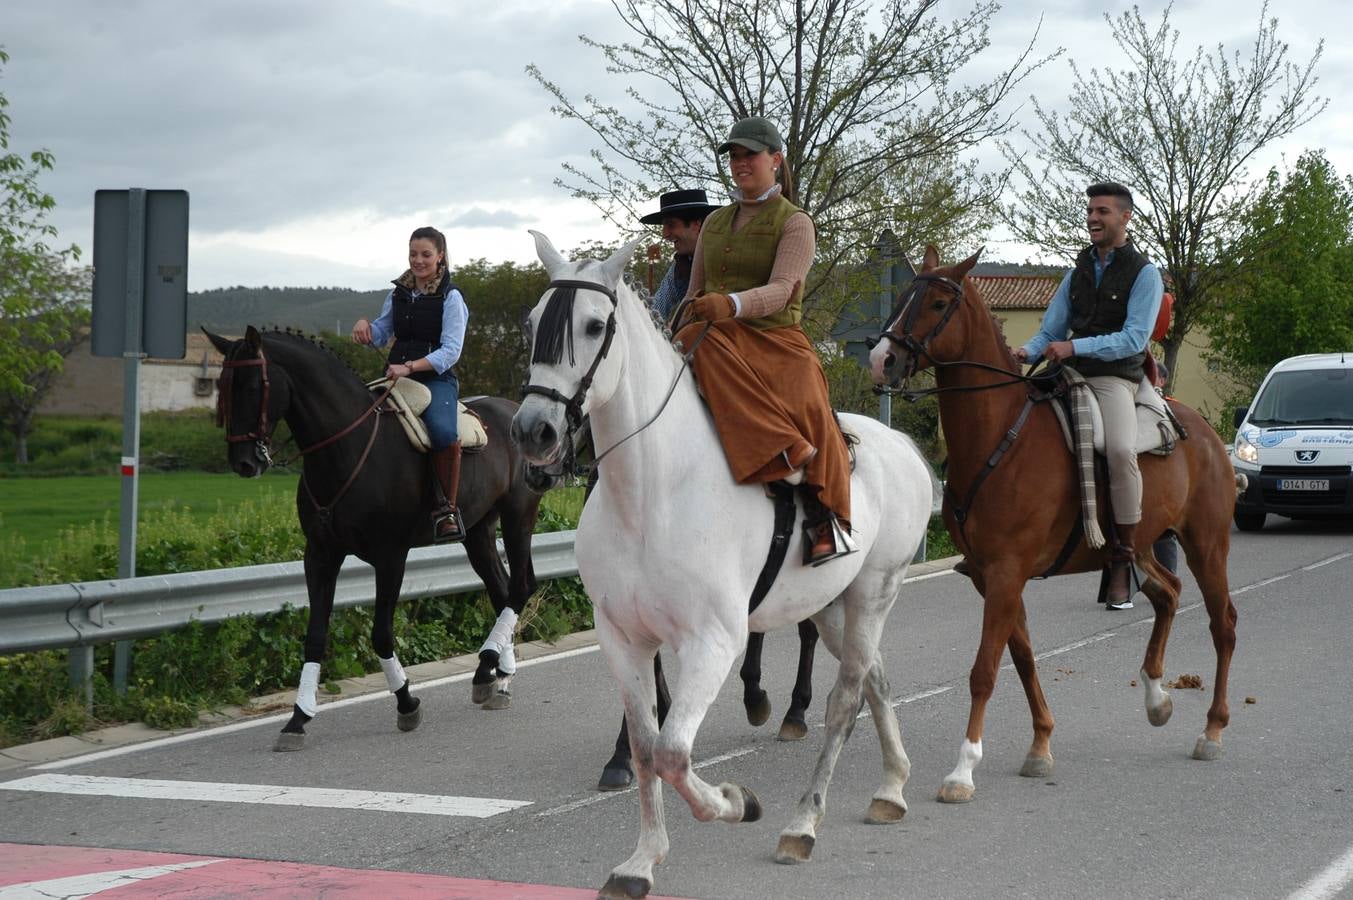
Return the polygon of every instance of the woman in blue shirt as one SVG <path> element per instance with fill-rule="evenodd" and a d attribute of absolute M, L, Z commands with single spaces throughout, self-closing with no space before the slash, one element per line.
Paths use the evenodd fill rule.
<path fill-rule="evenodd" d="M 393 282 L 395 286 L 383 303 L 381 313 L 374 322 L 359 318 L 352 330 L 352 339 L 359 343 L 381 347 L 394 338 L 387 362 L 386 376 L 392 379 L 411 377 L 429 387 L 433 399 L 422 417 L 429 434 L 433 472 L 442 495 L 432 517 L 435 542 L 463 541 L 466 528 L 456 504 L 462 449 L 457 431 L 458 381 L 453 368 L 461 354 L 469 311 L 447 268 L 447 248 L 444 234 L 432 227 L 415 229 L 409 240 L 409 269 Z"/>

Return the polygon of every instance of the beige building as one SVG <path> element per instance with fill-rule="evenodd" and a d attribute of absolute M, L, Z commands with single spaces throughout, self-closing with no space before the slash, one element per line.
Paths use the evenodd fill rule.
<path fill-rule="evenodd" d="M 970 275 L 966 278 L 978 291 L 984 301 L 1000 322 L 1011 348 L 1021 346 L 1038 331 L 1045 311 L 1063 276 L 989 275 Z M 1203 357 L 1207 344 L 1205 335 L 1199 331 L 1186 337 L 1176 364 L 1172 396 L 1200 412 L 1216 425 L 1230 420 L 1230 410 L 1221 408 L 1229 390 L 1223 379 L 1216 372 L 1210 372 Z M 1157 345 L 1155 353 L 1158 359 L 1163 358 L 1163 353 Z"/>
<path fill-rule="evenodd" d="M 139 381 L 140 407 L 143 412 L 180 410 L 214 407 L 216 400 L 216 381 L 220 373 L 221 356 L 202 333 L 189 333 L 186 337 L 186 354 L 183 360 L 146 359 L 142 361 Z M 66 358 L 65 367 L 37 410 L 39 415 L 121 416 L 123 396 L 123 359 L 92 356 L 87 341 Z"/>

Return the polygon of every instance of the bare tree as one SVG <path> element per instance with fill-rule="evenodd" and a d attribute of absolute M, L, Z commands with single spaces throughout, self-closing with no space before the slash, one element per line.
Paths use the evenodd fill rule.
<path fill-rule="evenodd" d="M 994 1 L 978 2 L 969 13 L 946 23 L 934 14 L 940 0 L 773 0 L 751 4 L 722 0 L 613 0 L 613 6 L 638 41 L 607 45 L 583 35 L 580 40 L 604 54 L 608 71 L 623 82 L 628 108 L 589 94 L 577 103 L 533 64 L 527 71 L 556 98 L 555 113 L 585 124 L 601 140 L 588 167 L 566 164 L 558 184 L 591 201 L 623 231 L 634 230 L 637 211 L 671 188 L 731 183 L 714 152 L 735 119 L 762 114 L 780 126 L 798 203 L 813 216 L 820 241 L 814 288 L 848 255 L 869 248 L 885 226 L 920 244 L 939 235 L 956 239 L 991 210 L 1004 182 L 1004 174 L 981 174 L 964 152 L 1011 129 L 1011 114 L 1001 111 L 1014 88 L 1046 59 L 1030 62 L 1033 41 L 993 80 L 968 87 L 955 84 L 964 65 L 988 46 L 987 24 L 999 7 Z"/>
<path fill-rule="evenodd" d="M 1041 129 L 1024 132 L 1040 164 L 1038 171 L 1007 142 L 1004 149 L 1021 182 L 1014 202 L 1003 207 L 1003 218 L 1017 239 L 1065 258 L 1085 246 L 1083 189 L 1090 183 L 1112 179 L 1129 185 L 1136 203 L 1131 231 L 1139 247 L 1171 276 L 1175 298 L 1173 326 L 1165 341 L 1165 361 L 1173 374 L 1181 341 L 1248 252 L 1243 245 L 1243 216 L 1264 183 L 1250 178 L 1247 167 L 1260 150 L 1289 135 L 1323 111 L 1328 101 L 1315 95 L 1315 70 L 1324 42 L 1303 66 L 1288 61 L 1288 46 L 1277 39 L 1277 18 L 1269 18 L 1265 3 L 1253 45 L 1246 54 L 1197 48 L 1189 58 L 1179 55 L 1179 32 L 1171 27 L 1169 6 L 1155 27 L 1145 22 L 1137 6 L 1115 19 L 1105 15 L 1115 41 L 1129 59 L 1126 69 L 1083 72 L 1073 61 L 1069 111 L 1062 116 L 1034 102 Z"/>

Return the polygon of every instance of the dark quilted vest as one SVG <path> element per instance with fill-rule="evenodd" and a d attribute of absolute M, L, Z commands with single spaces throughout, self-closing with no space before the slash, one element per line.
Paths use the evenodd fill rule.
<path fill-rule="evenodd" d="M 1121 331 L 1126 320 L 1129 297 L 1137 276 L 1149 261 L 1129 242 L 1117 248 L 1097 287 L 1095 281 L 1094 246 L 1088 247 L 1078 255 L 1070 284 L 1071 339 L 1104 335 Z M 1067 363 L 1085 376 L 1117 376 L 1136 382 L 1142 379 L 1145 351 L 1117 360 L 1105 360 L 1076 356 Z"/>
<path fill-rule="evenodd" d="M 456 288 L 448 273 L 444 273 L 438 286 L 433 292 L 416 296 L 409 288 L 397 281 L 393 293 L 392 311 L 395 340 L 388 357 L 389 364 L 408 363 L 425 357 L 440 346 L 441 338 L 443 307 L 447 295 Z"/>

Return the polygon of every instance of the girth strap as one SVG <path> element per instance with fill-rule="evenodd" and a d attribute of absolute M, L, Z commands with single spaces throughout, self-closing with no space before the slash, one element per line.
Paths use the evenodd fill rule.
<path fill-rule="evenodd" d="M 757 609 L 773 585 L 785 559 L 796 516 L 793 488 L 782 482 L 772 482 L 766 485 L 774 503 L 774 522 L 772 538 L 767 558 L 759 575 L 749 601 L 749 615 Z"/>

